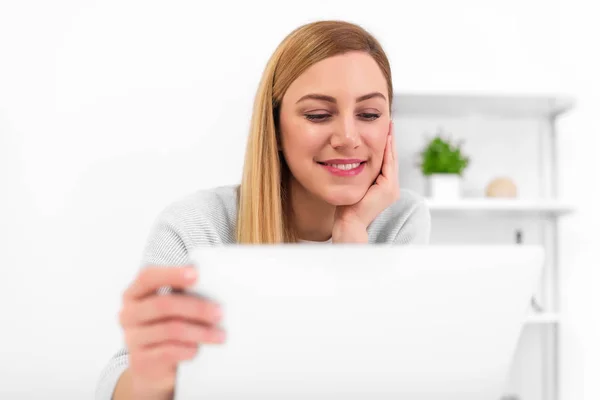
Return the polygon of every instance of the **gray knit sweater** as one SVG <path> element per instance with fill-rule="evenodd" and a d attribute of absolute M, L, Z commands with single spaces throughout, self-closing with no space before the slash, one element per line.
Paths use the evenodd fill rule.
<path fill-rule="evenodd" d="M 174 266 L 187 264 L 189 251 L 197 246 L 235 243 L 235 231 L 237 196 L 237 186 L 224 186 L 209 190 L 198 190 L 170 204 L 159 213 L 149 234 L 140 265 L 140 269 L 149 264 Z M 401 189 L 400 199 L 381 213 L 368 227 L 369 243 L 424 244 L 429 243 L 430 227 L 430 213 L 423 198 L 411 190 Z M 123 348 L 113 355 L 102 372 L 96 390 L 96 400 L 110 400 L 119 377 L 128 366 L 128 356 L 127 349 Z"/>

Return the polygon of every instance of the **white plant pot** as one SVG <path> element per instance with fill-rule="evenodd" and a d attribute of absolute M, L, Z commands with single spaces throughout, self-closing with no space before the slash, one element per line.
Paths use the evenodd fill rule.
<path fill-rule="evenodd" d="M 457 174 L 433 174 L 428 177 L 428 194 L 431 198 L 449 200 L 455 200 L 460 198 L 461 196 L 462 177 Z"/>

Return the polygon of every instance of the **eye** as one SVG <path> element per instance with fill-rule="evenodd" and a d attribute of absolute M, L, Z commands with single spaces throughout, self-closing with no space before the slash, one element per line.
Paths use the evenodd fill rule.
<path fill-rule="evenodd" d="M 357 115 L 364 119 L 369 121 L 373 121 L 377 119 L 381 116 L 381 114 L 375 113 L 362 113 Z"/>
<path fill-rule="evenodd" d="M 329 114 L 305 114 L 305 118 L 306 118 L 311 121 L 316 122 L 322 122 L 327 120 L 331 115 Z"/>

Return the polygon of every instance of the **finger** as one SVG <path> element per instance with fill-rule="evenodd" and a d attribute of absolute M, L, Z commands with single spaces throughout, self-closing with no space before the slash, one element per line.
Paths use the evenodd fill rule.
<path fill-rule="evenodd" d="M 169 318 L 180 318 L 189 320 L 193 322 L 214 324 L 220 321 L 222 312 L 219 305 L 210 301 L 190 295 L 170 294 L 171 295 L 160 296 L 156 295 L 145 298 L 123 309 L 120 322 L 124 326 L 129 326 L 146 324 Z"/>
<path fill-rule="evenodd" d="M 162 366 L 167 369 L 171 366 L 177 365 L 181 361 L 193 359 L 198 352 L 198 346 L 184 343 L 166 343 L 149 347 L 143 351 L 135 353 L 135 362 L 141 365 L 147 365 Z"/>
<path fill-rule="evenodd" d="M 397 160 L 397 154 L 396 141 L 395 137 L 396 137 L 394 130 L 394 126 L 393 121 L 390 121 L 390 132 L 392 139 L 391 143 L 392 147 L 392 158 L 395 163 Z"/>
<path fill-rule="evenodd" d="M 392 138 L 391 134 L 388 134 L 386 143 L 386 147 L 384 151 L 383 163 L 382 168 L 382 173 L 386 178 L 392 176 L 393 171 L 392 148 L 392 141 L 391 143 Z"/>
<path fill-rule="evenodd" d="M 224 342 L 225 336 L 224 330 L 219 327 L 190 323 L 183 320 L 173 319 L 160 323 L 141 326 L 129 330 L 127 337 L 128 348 L 133 349 L 148 346 L 156 345 L 167 342 L 182 343 L 188 345 L 197 345 L 201 343 L 208 344 L 219 344 Z"/>
<path fill-rule="evenodd" d="M 133 300 L 141 298 L 154 293 L 160 288 L 166 286 L 182 289 L 194 283 L 198 274 L 192 265 L 180 267 L 169 267 L 147 266 L 139 273 L 136 279 L 126 290 L 123 295 L 123 300 Z"/>
<path fill-rule="evenodd" d="M 390 129 L 392 140 L 391 139 L 392 155 L 392 170 L 389 176 L 393 186 L 394 199 L 398 199 L 400 195 L 400 187 L 398 175 L 398 159 L 397 154 L 396 135 L 394 130 L 394 126 L 393 121 L 390 121 Z"/>

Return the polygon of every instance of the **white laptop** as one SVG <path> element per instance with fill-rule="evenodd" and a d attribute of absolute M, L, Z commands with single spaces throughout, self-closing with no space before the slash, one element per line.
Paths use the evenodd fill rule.
<path fill-rule="evenodd" d="M 195 359 L 179 364 L 175 399 L 242 400 L 376 400 L 399 399 L 422 400 L 498 400 L 503 394 L 516 346 L 530 307 L 530 300 L 539 284 L 544 256 L 543 248 L 536 246 L 408 246 L 372 245 L 367 246 L 303 244 L 299 245 L 201 247 L 190 252 L 191 259 L 199 270 L 199 279 L 193 291 L 221 302 L 224 313 L 223 326 L 227 333 L 226 344 L 202 346 Z"/>

